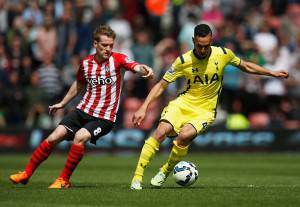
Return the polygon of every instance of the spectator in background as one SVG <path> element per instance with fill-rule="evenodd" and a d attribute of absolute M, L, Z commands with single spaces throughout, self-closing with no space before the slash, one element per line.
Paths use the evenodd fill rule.
<path fill-rule="evenodd" d="M 235 99 L 233 102 L 232 108 L 229 112 L 227 116 L 226 123 L 226 129 L 231 130 L 243 130 L 248 129 L 250 125 L 249 122 L 248 118 L 244 115 L 242 107 L 242 103 L 240 99 Z"/>
<path fill-rule="evenodd" d="M 255 112 L 249 114 L 250 127 L 251 129 L 255 129 L 259 130 L 261 129 L 265 129 L 269 127 L 271 122 L 270 117 L 270 115 L 265 111 L 259 111 Z"/>
<path fill-rule="evenodd" d="M 0 104 L 0 128 L 4 128 L 6 125 L 5 114 L 4 113 L 3 106 L 0 102 L 1 106 Z"/>
<path fill-rule="evenodd" d="M 149 91 L 150 84 L 151 80 L 144 80 L 141 78 L 131 74 L 127 74 L 125 87 L 126 89 L 126 98 L 123 102 L 122 107 L 123 105 L 123 127 L 128 128 L 135 128 L 131 120 L 134 113 L 141 105 L 143 100 L 145 97 L 145 91 Z M 150 41 L 150 37 L 149 33 L 145 30 L 139 30 L 141 31 L 136 31 L 135 36 L 135 42 L 132 48 L 134 59 L 139 62 L 143 63 L 152 67 L 153 65 L 153 59 L 154 47 Z M 141 127 L 142 129 L 147 130 L 151 129 L 154 122 L 158 113 L 159 106 L 157 102 L 150 106 L 152 111 L 151 115 L 147 116 L 145 121 Z"/>
<path fill-rule="evenodd" d="M 204 0 L 203 5 L 203 12 L 201 13 L 200 18 L 201 20 L 210 24 L 217 28 L 221 27 L 223 24 L 224 20 L 224 16 L 222 11 L 220 8 L 220 1 L 212 0 Z"/>
<path fill-rule="evenodd" d="M 92 47 L 92 40 L 91 42 L 92 36 L 92 31 L 85 17 L 86 17 L 89 10 L 85 8 L 84 4 L 77 3 L 76 7 L 76 11 L 75 15 L 76 21 L 75 25 L 76 27 L 76 36 L 78 37 L 75 45 L 74 52 L 76 54 L 80 54 L 80 56 L 86 56 Z"/>
<path fill-rule="evenodd" d="M 8 10 L 6 0 L 0 0 L 0 33 L 3 34 L 5 33 L 8 27 Z"/>
<path fill-rule="evenodd" d="M 55 19 L 56 18 L 55 13 L 55 6 L 54 1 L 46 1 L 44 7 L 44 16 L 50 16 Z"/>
<path fill-rule="evenodd" d="M 8 81 L 8 75 L 12 70 L 12 65 L 11 61 L 6 52 L 3 41 L 2 39 L 0 42 L 0 87 L 5 85 Z"/>
<path fill-rule="evenodd" d="M 64 85 L 64 88 L 69 88 L 73 82 L 74 78 L 75 79 L 78 69 L 78 65 L 80 61 L 79 56 L 77 55 L 72 55 L 69 63 L 64 66 L 62 72 L 62 81 Z"/>
<path fill-rule="evenodd" d="M 178 40 L 178 41 L 180 45 L 180 52 L 183 53 L 184 53 L 193 48 L 193 42 L 191 38 L 190 38 L 193 34 L 194 28 L 197 24 L 198 23 L 198 19 L 196 15 L 192 13 L 189 13 L 187 16 L 187 20 L 185 24 L 183 24 L 179 33 Z"/>
<path fill-rule="evenodd" d="M 291 76 L 287 82 L 286 84 L 287 90 L 287 95 L 295 99 L 300 101 L 300 56 L 298 53 L 296 57 L 295 56 L 295 61 L 294 65 L 290 68 L 290 72 Z"/>
<path fill-rule="evenodd" d="M 101 25 L 106 24 L 106 22 L 107 22 L 109 18 L 105 17 L 105 13 L 106 11 L 101 4 L 101 3 L 97 2 L 99 3 L 96 3 L 92 9 L 93 13 L 91 21 L 90 20 L 89 25 L 92 31 L 93 30 L 100 24 Z"/>
<path fill-rule="evenodd" d="M 7 110 L 5 114 L 5 119 L 7 124 L 10 125 L 16 126 L 20 126 L 24 123 L 25 113 L 24 108 L 25 110 L 25 95 L 23 87 L 20 83 L 20 78 L 17 73 L 17 72 L 13 71 L 9 73 L 9 81 L 7 85 L 6 86 L 4 100 L 5 98 L 5 105 L 7 106 Z"/>
<path fill-rule="evenodd" d="M 73 18 L 73 14 L 72 1 L 68 0 L 67 0 L 63 2 L 63 13 L 56 26 L 58 35 L 57 44 L 56 63 L 58 67 L 62 67 L 69 62 L 70 56 L 73 54 L 77 39 L 75 22 Z"/>
<path fill-rule="evenodd" d="M 13 70 L 19 70 L 19 69 L 21 66 L 21 62 L 23 57 L 27 54 L 24 46 L 24 42 L 22 38 L 22 35 L 17 33 L 12 38 L 12 44 L 8 51 L 9 51 L 8 54 L 9 55 L 12 62 L 12 66 Z"/>
<path fill-rule="evenodd" d="M 38 60 L 42 62 L 47 59 L 54 59 L 56 52 L 57 44 L 57 39 L 58 37 L 56 28 L 54 26 L 53 22 L 53 18 L 50 16 L 45 16 L 43 26 L 38 29 L 37 32 L 37 40 L 36 38 L 37 43 L 37 47 L 35 52 L 35 56 Z"/>
<path fill-rule="evenodd" d="M 10 56 L 15 56 L 16 58 L 20 58 L 21 56 L 23 45 L 26 43 L 23 38 L 23 33 L 22 29 L 24 28 L 24 23 L 21 17 L 22 16 L 16 16 L 13 21 L 12 27 L 10 28 L 9 29 L 6 34 L 6 44 L 8 51 L 10 54 Z M 18 50 L 16 51 L 13 50 Z M 15 47 L 17 48 L 14 48 Z M 15 54 L 17 55 L 14 55 Z"/>
<path fill-rule="evenodd" d="M 258 51 L 263 55 L 267 62 L 272 62 L 274 59 L 273 55 L 272 55 L 278 46 L 278 40 L 276 36 L 272 33 L 271 34 L 270 28 L 266 21 L 263 21 L 260 26 L 260 30 L 254 35 L 254 39 L 253 40 L 257 47 L 258 47 Z"/>
<path fill-rule="evenodd" d="M 179 23 L 180 27 L 184 27 L 185 25 L 191 21 L 191 17 L 192 17 L 196 18 L 196 22 L 197 24 L 200 20 L 199 16 L 202 12 L 200 5 L 193 0 L 187 0 L 185 1 L 184 1 L 180 8 L 179 14 L 178 20 L 179 18 Z"/>
<path fill-rule="evenodd" d="M 40 87 L 41 87 L 47 92 L 48 100 L 48 104 L 55 102 L 60 98 L 62 90 L 62 83 L 60 78 L 61 76 L 61 72 L 56 66 L 52 60 L 51 56 L 45 56 L 45 57 L 41 66 L 37 69 L 38 75 L 40 82 Z"/>
<path fill-rule="evenodd" d="M 151 67 L 153 66 L 154 58 L 153 60 L 154 53 L 153 55 L 154 50 L 154 47 L 150 40 L 150 31 L 142 30 L 141 31 L 137 31 L 135 34 L 135 42 L 132 47 L 133 55 L 134 55 L 134 59 Z"/>
<path fill-rule="evenodd" d="M 129 48 L 131 47 L 132 42 L 131 38 L 132 34 L 132 30 L 130 25 L 128 21 L 127 20 L 123 18 L 122 14 L 120 11 L 116 11 L 112 19 L 111 19 L 106 23 L 118 34 L 119 34 L 116 39 L 116 43 L 121 42 L 121 41 L 118 40 L 121 39 L 122 41 L 122 44 L 124 44 L 124 47 Z M 114 46 L 117 48 L 120 46 L 116 45 Z"/>
<path fill-rule="evenodd" d="M 157 68 L 157 80 L 161 79 L 165 73 L 167 69 L 171 67 L 172 64 L 175 60 L 179 53 L 176 47 L 176 43 L 175 40 L 169 37 L 167 37 L 163 39 L 155 46 L 155 56 L 156 64 L 155 68 Z M 164 105 L 168 103 L 169 101 L 177 96 L 177 91 L 183 86 L 183 82 L 182 79 L 180 80 L 176 80 L 176 83 L 174 84 L 169 85 L 167 89 L 166 90 L 165 96 L 162 96 L 160 102 Z"/>
<path fill-rule="evenodd" d="M 19 77 L 22 77 L 20 81 L 22 85 L 26 86 L 30 84 L 30 81 L 32 73 L 35 71 L 32 60 L 30 57 L 31 56 L 24 56 L 21 61 L 21 65 L 17 70 Z"/>
<path fill-rule="evenodd" d="M 286 119 L 282 127 L 284 127 L 288 129 L 293 129 L 298 130 L 300 127 L 300 104 L 299 99 L 296 99 L 292 97 L 289 98 L 287 97 L 283 99 L 280 104 L 280 108 L 283 115 L 286 115 Z"/>
<path fill-rule="evenodd" d="M 37 128 L 48 129 L 52 127 L 49 115 L 48 116 L 47 103 L 48 98 L 47 95 L 47 91 L 40 86 L 40 83 L 39 76 L 38 72 L 33 72 L 30 78 L 30 85 L 26 88 L 25 92 L 27 100 L 27 104 L 26 108 L 27 114 L 26 121 L 25 123 L 27 127 L 32 128 Z"/>
<path fill-rule="evenodd" d="M 43 14 L 39 7 L 38 1 L 36 0 L 29 0 L 28 2 L 28 6 L 24 11 L 22 15 L 24 21 L 27 22 L 32 22 L 32 24 L 39 26 L 43 24 Z"/>

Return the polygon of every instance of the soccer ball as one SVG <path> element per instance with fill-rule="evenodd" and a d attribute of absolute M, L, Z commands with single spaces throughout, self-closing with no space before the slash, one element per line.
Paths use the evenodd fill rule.
<path fill-rule="evenodd" d="M 175 180 L 175 182 L 181 186 L 186 187 L 191 185 L 196 182 L 196 181 L 198 178 L 198 171 L 196 167 L 196 165 L 191 162 L 185 161 L 181 161 L 175 165 L 173 172 L 173 176 Z"/>

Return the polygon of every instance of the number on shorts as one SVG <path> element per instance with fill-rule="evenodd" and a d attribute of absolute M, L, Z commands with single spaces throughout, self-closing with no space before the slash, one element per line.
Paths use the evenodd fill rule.
<path fill-rule="evenodd" d="M 95 136 L 96 136 L 101 133 L 102 130 L 101 127 L 99 127 L 93 131 L 94 135 Z"/>

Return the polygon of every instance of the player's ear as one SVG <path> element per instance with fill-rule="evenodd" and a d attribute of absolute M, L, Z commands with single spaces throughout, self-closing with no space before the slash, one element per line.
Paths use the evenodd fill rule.
<path fill-rule="evenodd" d="M 96 48 L 97 47 L 98 41 L 94 40 L 93 42 L 93 46 Z"/>

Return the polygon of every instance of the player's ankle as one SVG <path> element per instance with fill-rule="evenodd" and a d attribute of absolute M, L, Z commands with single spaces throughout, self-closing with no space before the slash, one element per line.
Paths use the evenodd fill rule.
<path fill-rule="evenodd" d="M 137 181 L 142 182 L 143 178 L 141 175 L 134 175 L 133 179 L 131 180 L 133 181 Z"/>

